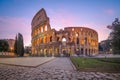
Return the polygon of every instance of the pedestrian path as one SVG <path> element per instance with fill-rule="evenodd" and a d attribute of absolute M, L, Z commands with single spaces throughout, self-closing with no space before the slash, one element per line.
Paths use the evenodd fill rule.
<path fill-rule="evenodd" d="M 49 61 L 55 58 L 56 57 L 18 57 L 16 58 L 0 58 L 0 63 L 2 64 L 6 64 L 19 66 L 23 66 L 32 67 L 36 67 L 42 64 L 44 64 L 44 63 Z"/>

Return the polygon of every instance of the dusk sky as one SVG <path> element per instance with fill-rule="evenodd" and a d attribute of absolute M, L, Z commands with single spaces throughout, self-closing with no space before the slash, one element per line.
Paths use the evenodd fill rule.
<path fill-rule="evenodd" d="M 23 34 L 24 39 L 24 43 L 26 46 L 31 44 L 31 23 L 32 19 L 37 12 L 42 8 L 44 8 L 45 9 L 47 14 L 50 19 L 50 23 L 51 27 L 56 29 L 57 30 L 62 29 L 65 27 L 73 26 L 74 27 L 78 26 L 79 27 L 86 27 L 94 29 L 98 32 L 99 40 L 99 42 L 103 40 L 107 39 L 108 36 L 110 32 L 110 30 L 106 28 L 107 25 L 111 25 L 115 18 L 120 18 L 120 0 L 0 0 L 0 39 L 15 39 L 15 37 L 18 32 Z"/>

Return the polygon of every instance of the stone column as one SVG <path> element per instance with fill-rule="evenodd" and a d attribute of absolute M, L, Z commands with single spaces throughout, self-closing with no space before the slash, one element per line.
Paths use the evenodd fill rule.
<path fill-rule="evenodd" d="M 85 46 L 83 46 L 83 54 L 85 57 Z"/>
<path fill-rule="evenodd" d="M 60 44 L 59 46 L 59 53 L 61 56 L 62 53 L 62 49 Z"/>
<path fill-rule="evenodd" d="M 52 56 L 54 56 L 55 55 L 54 46 L 52 48 Z"/>

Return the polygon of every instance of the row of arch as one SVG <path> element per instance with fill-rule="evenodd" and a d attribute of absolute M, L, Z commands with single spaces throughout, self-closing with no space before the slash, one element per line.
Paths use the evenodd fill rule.
<path fill-rule="evenodd" d="M 83 48 L 79 48 L 81 49 L 77 49 L 75 53 L 78 55 L 92 55 L 93 53 L 97 53 L 98 50 L 97 49 L 93 49 Z"/>
<path fill-rule="evenodd" d="M 97 32 L 94 31 L 90 29 L 84 28 L 80 27 L 82 28 L 76 27 L 78 28 L 64 28 L 66 29 L 70 29 L 74 32 L 77 32 L 75 31 L 80 32 L 81 32 L 81 34 L 82 36 L 84 32 L 86 36 L 87 35 L 88 35 L 92 37 L 95 36 L 97 37 Z M 78 32 L 77 34 L 79 34 Z"/>
<path fill-rule="evenodd" d="M 64 49 L 65 48 L 60 49 L 59 47 L 56 47 L 52 48 L 45 48 L 39 49 L 34 51 L 34 53 L 41 55 L 45 55 L 54 56 L 60 55 L 58 56 L 62 55 L 66 55 L 66 54 L 70 55 L 74 55 L 74 53 L 72 53 L 73 51 L 72 52 L 73 49 L 72 48 L 68 48 Z M 93 54 L 96 54 L 98 50 L 96 49 L 82 48 L 78 49 L 78 47 L 75 51 L 76 56 L 77 55 L 84 55 L 89 56 Z"/>
<path fill-rule="evenodd" d="M 32 31 L 32 37 L 33 37 L 43 32 L 48 30 L 48 28 L 46 24 L 45 26 L 41 26 Z"/>
<path fill-rule="evenodd" d="M 88 37 L 82 38 L 81 39 L 77 37 L 76 38 L 74 37 L 75 38 L 70 38 L 66 39 L 66 37 L 62 37 L 62 39 L 60 39 L 60 37 L 53 38 L 53 36 L 48 36 L 50 37 L 45 36 L 44 37 L 40 37 L 40 38 L 33 41 L 33 46 L 35 46 L 39 44 L 44 44 L 55 41 L 55 42 L 62 41 L 60 42 L 65 42 L 65 41 L 69 43 L 70 42 L 75 42 L 73 43 L 80 45 L 78 44 L 85 45 L 98 46 L 98 44 L 97 40 L 91 39 L 86 38 Z M 54 40 L 53 41 L 53 39 L 54 39 Z"/>

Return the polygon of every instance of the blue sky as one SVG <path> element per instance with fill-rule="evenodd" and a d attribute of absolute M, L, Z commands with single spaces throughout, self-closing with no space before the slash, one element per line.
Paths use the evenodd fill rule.
<path fill-rule="evenodd" d="M 110 32 L 110 30 L 106 28 L 107 25 L 111 25 L 111 23 L 115 20 L 113 19 L 117 17 L 120 18 L 120 9 L 119 11 L 120 5 L 119 6 L 120 0 L 0 0 L 0 39 L 5 38 L 12 38 L 14 39 L 16 34 L 19 32 L 23 34 L 25 46 L 31 44 L 31 22 L 34 15 L 42 8 L 44 8 L 45 9 L 50 20 L 51 27 L 56 29 L 57 30 L 58 30 L 65 27 L 73 26 L 88 27 L 94 29 L 98 32 L 99 37 L 99 41 L 106 39 L 107 39 L 108 36 Z"/>

